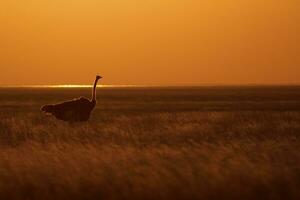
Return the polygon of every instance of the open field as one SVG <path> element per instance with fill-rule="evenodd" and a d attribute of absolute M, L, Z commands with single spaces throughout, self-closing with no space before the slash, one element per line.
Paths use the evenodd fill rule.
<path fill-rule="evenodd" d="M 300 199 L 300 87 L 268 87 L 199 87 L 165 88 L 102 88 L 98 90 L 98 103 L 89 122 L 71 124 L 56 120 L 39 112 L 40 105 L 52 103 L 81 96 L 90 96 L 90 89 L 24 89 L 0 88 L 0 199 L 156 199 Z"/>

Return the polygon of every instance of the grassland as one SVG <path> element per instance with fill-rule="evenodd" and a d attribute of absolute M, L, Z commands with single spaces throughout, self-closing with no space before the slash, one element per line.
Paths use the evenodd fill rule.
<path fill-rule="evenodd" d="M 99 90 L 98 104 L 89 122 L 69 124 L 44 115 L 39 110 L 41 105 L 80 96 L 90 94 L 87 89 L 0 89 L 0 199 L 155 199 L 300 199 L 300 87 L 202 87 L 200 88 L 165 88 L 107 89 L 103 88 Z"/>

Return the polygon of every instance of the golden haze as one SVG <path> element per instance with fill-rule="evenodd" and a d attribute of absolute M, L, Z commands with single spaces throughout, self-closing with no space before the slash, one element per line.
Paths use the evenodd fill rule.
<path fill-rule="evenodd" d="M 110 84 L 160 84 L 164 85 L 214 83 L 236 84 L 259 83 L 267 84 L 294 83 L 299 83 L 300 71 L 300 58 L 299 54 L 300 38 L 300 4 L 298 0 L 268 0 L 264 1 L 256 0 L 213 0 L 207 1 L 185 0 L 153 0 L 149 1 L 131 0 L 112 0 L 108 1 L 100 0 L 28 0 L 24 1 L 14 0 L 5 0 L 0 2 L 0 22 L 1 26 L 0 37 L 0 85 L 15 84 L 88 84 L 96 73 L 101 73 L 105 78 L 103 83 Z"/>

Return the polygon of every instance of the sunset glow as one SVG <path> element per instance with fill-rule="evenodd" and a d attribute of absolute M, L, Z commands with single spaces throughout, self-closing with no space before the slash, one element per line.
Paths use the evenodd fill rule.
<path fill-rule="evenodd" d="M 187 0 L 183 1 L 165 0 L 140 1 L 134 0 L 112 0 L 108 1 L 90 0 L 28 0 L 24 1 L 10 0 L 5 0 L 0 2 L 0 21 L 1 25 L 0 38 L 0 85 L 41 85 L 90 84 L 96 73 L 101 74 L 104 78 L 101 84 L 125 85 L 170 85 L 211 83 L 230 84 L 280 84 L 299 83 L 300 71 L 300 58 L 299 54 L 300 38 L 300 22 L 299 1 L 293 0 L 269 0 L 265 1 L 253 0 L 203 1 Z"/>

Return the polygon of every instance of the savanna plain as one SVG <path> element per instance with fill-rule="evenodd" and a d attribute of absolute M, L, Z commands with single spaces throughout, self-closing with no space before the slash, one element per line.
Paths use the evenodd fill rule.
<path fill-rule="evenodd" d="M 45 104 L 58 102 L 82 96 L 90 96 L 91 92 L 89 88 L 0 88 L 0 199 L 10 199 L 14 200 L 29 199 L 49 200 L 56 199 L 132 199 L 294 199 L 300 199 L 300 86 L 228 86 L 226 87 L 169 87 L 137 88 L 98 88 L 97 105 L 89 121 L 84 123 L 66 123 L 40 112 L 40 107 Z"/>

